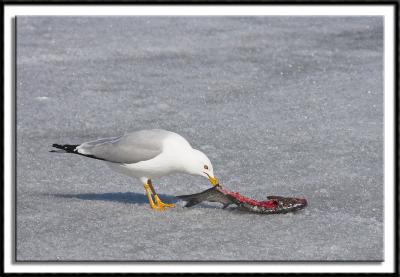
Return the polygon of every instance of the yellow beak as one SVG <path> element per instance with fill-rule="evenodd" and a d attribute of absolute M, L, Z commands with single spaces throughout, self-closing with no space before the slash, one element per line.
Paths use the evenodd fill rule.
<path fill-rule="evenodd" d="M 219 182 L 216 178 L 209 176 L 209 180 L 211 184 L 215 186 L 219 185 Z"/>

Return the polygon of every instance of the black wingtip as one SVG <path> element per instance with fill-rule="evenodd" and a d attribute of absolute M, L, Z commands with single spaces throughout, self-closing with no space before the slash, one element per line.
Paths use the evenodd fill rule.
<path fill-rule="evenodd" d="M 72 145 L 66 144 L 62 145 L 54 143 L 53 145 L 52 143 L 52 147 L 56 148 L 61 149 L 69 153 L 76 153 L 76 151 L 75 150 L 78 145 Z"/>
<path fill-rule="evenodd" d="M 53 143 L 52 146 L 53 147 L 61 149 L 63 149 L 63 146 L 59 144 Z"/>

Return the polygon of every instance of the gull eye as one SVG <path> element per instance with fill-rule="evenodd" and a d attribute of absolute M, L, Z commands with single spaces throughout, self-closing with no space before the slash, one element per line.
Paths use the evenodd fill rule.
<path fill-rule="evenodd" d="M 208 170 L 208 166 L 206 165 L 204 165 L 204 169 Z"/>

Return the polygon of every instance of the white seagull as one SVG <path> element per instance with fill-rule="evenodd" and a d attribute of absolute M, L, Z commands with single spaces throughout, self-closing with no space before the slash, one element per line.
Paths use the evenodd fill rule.
<path fill-rule="evenodd" d="M 67 153 L 71 153 L 105 161 L 110 168 L 120 173 L 139 178 L 144 185 L 148 200 L 151 208 L 155 210 L 164 210 L 175 205 L 163 203 L 158 196 L 152 184 L 152 178 L 163 176 L 177 172 L 198 175 L 208 178 L 212 185 L 218 185 L 218 181 L 214 176 L 213 167 L 208 157 L 202 152 L 192 148 L 188 141 L 178 134 L 173 132 L 159 129 L 151 129 L 132 132 L 118 137 L 105 138 L 87 142 L 77 145 L 61 144 L 53 144 L 52 146 L 61 150 L 53 150 L 50 152 Z"/>

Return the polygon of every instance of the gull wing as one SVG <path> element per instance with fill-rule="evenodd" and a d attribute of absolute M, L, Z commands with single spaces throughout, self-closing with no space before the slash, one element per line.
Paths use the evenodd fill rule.
<path fill-rule="evenodd" d="M 144 131 L 140 131 L 129 133 L 119 137 L 104 138 L 93 141 L 83 143 L 76 148 L 76 152 L 85 155 L 111 162 L 130 164 L 152 159 L 161 154 L 163 147 L 163 141 L 169 133 L 162 130 L 146 130 Z"/>

